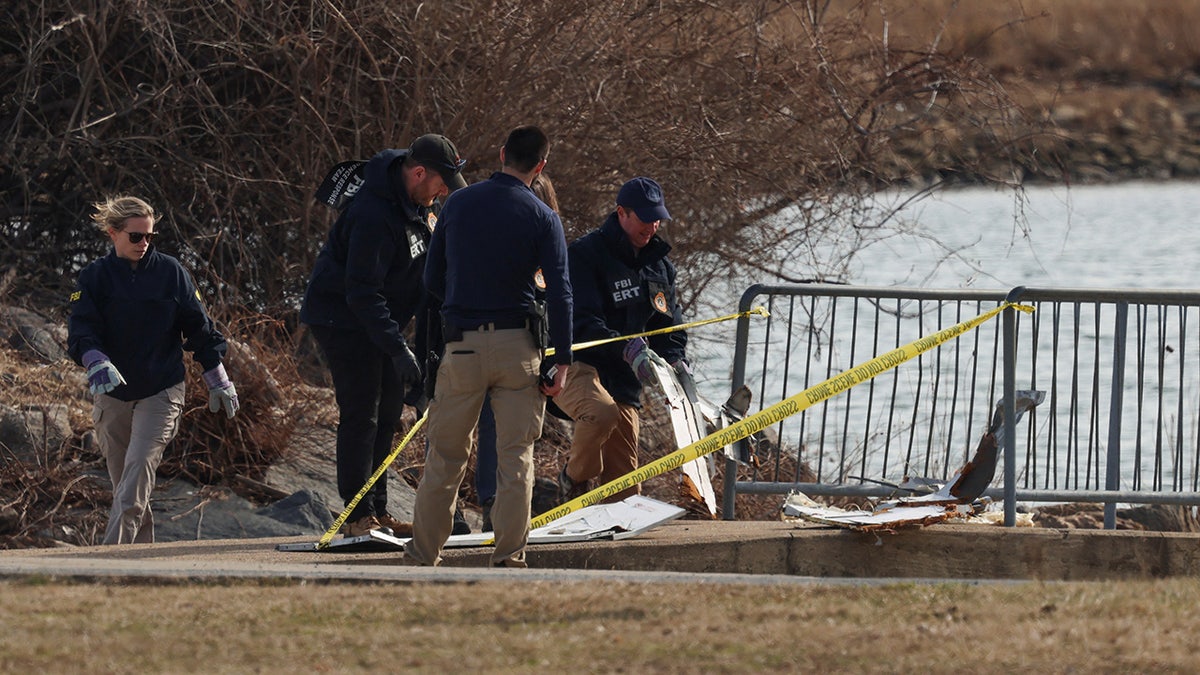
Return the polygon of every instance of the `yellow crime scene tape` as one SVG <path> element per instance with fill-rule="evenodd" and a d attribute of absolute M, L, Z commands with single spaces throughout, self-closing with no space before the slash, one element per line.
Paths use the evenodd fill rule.
<path fill-rule="evenodd" d="M 317 545 L 318 550 L 327 548 L 334 537 L 341 528 L 352 511 L 400 453 L 411 441 L 417 430 L 426 422 L 427 412 L 418 420 L 370 477 L 357 494 L 348 504 L 331 526 L 322 536 Z M 673 332 L 754 315 L 770 316 L 766 309 L 760 306 L 751 310 L 678 325 L 631 335 L 609 338 L 572 345 L 572 352 L 614 342 L 639 337 L 646 337 Z M 546 356 L 554 354 L 554 348 L 547 348 Z"/>
<path fill-rule="evenodd" d="M 589 348 L 615 342 L 628 340 L 639 337 L 648 337 L 736 319 L 753 315 L 769 317 L 769 312 L 763 307 L 759 306 L 747 311 L 717 317 L 639 333 L 595 340 L 572 345 L 572 351 L 578 351 Z M 554 355 L 555 349 L 551 347 L 546 349 L 545 356 Z"/>
<path fill-rule="evenodd" d="M 322 549 L 327 547 L 342 526 L 349 515 L 374 484 L 382 475 L 402 450 L 412 439 L 416 433 L 423 425 L 427 417 L 427 410 L 416 422 L 371 476 L 360 490 L 321 538 L 318 543 L 317 548 Z"/>
<path fill-rule="evenodd" d="M 703 439 L 658 459 L 534 518 L 531 523 L 531 529 L 544 526 L 581 508 L 595 504 L 620 492 L 747 437 L 859 384 L 867 381 L 929 350 L 972 330 L 1010 307 L 1028 313 L 1033 313 L 1034 307 L 1006 302 L 996 308 L 969 320 L 919 339 L 843 372 L 708 436 Z"/>

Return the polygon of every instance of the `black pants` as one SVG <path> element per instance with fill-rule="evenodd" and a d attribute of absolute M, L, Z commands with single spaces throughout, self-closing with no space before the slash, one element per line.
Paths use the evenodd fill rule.
<path fill-rule="evenodd" d="M 336 454 L 338 492 L 346 505 L 351 501 L 392 450 L 395 431 L 401 416 L 404 393 L 390 358 L 371 343 L 365 332 L 313 326 L 312 330 L 325 355 L 331 371 L 339 413 Z M 369 515 L 381 515 L 387 510 L 386 472 L 376 482 L 348 517 L 347 523 Z"/>

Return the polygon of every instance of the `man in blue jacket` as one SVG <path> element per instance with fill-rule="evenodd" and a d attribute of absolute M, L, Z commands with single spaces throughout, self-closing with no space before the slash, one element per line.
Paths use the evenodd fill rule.
<path fill-rule="evenodd" d="M 626 182 L 618 192 L 616 209 L 599 228 L 573 242 L 569 248 L 570 277 L 574 294 L 574 343 L 639 333 L 682 324 L 682 316 L 675 289 L 676 269 L 666 256 L 672 247 L 657 234 L 661 221 L 670 219 L 659 183 L 641 176 Z M 686 369 L 685 353 L 687 338 L 683 330 L 650 337 L 649 341 L 636 337 L 580 351 L 562 392 L 553 398 L 556 405 L 576 422 L 568 462 L 559 475 L 559 499 L 565 502 L 587 492 L 589 480 L 598 477 L 600 486 L 633 471 L 638 465 L 639 412 L 643 385 L 657 382 L 650 360 L 655 352 L 678 370 Z M 616 502 L 640 491 L 635 485 L 607 499 Z"/>
<path fill-rule="evenodd" d="M 427 249 L 436 218 L 431 208 L 436 200 L 465 185 L 460 172 L 465 164 L 453 143 L 442 135 L 428 134 L 417 138 L 407 150 L 384 149 L 366 163 L 363 185 L 336 220 L 317 259 L 299 317 L 310 326 L 328 361 L 339 408 L 337 439 L 337 480 L 339 494 L 348 505 L 389 453 L 404 402 L 416 403 L 423 386 L 423 371 L 402 333 L 410 320 L 423 314 L 425 294 L 422 279 Z M 397 536 L 409 536 L 412 527 L 387 513 L 386 475 L 377 481 L 348 517 L 343 534 L 356 537 L 386 526 Z"/>
<path fill-rule="evenodd" d="M 497 490 L 491 516 L 496 541 L 490 557 L 493 566 L 524 567 L 533 489 L 533 442 L 541 435 L 545 395 L 556 395 L 561 388 L 570 365 L 571 297 L 564 232 L 558 215 L 536 196 L 529 185 L 544 168 L 550 141 L 538 127 L 526 126 L 511 130 L 500 153 L 503 170 L 450 196 L 445 205 L 431 242 L 425 280 L 431 295 L 442 299 L 445 350 L 429 412 L 429 451 L 414 510 L 413 537 L 406 546 L 406 560 L 415 564 L 438 565 L 442 548 L 451 532 L 455 500 L 469 458 L 471 430 L 476 426 L 485 395 L 489 395 L 496 422 Z M 535 274 L 540 267 L 546 287 L 546 311 L 550 335 L 561 346 L 553 357 L 558 368 L 552 382 L 539 385 L 539 370 L 545 345 L 541 314 L 535 302 Z"/>

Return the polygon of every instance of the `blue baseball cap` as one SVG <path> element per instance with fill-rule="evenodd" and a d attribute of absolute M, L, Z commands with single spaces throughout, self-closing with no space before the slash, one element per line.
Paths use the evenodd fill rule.
<path fill-rule="evenodd" d="M 671 217 L 665 206 L 663 195 L 660 185 L 652 179 L 645 177 L 637 177 L 628 181 L 621 187 L 617 196 L 617 205 L 633 210 L 639 219 L 647 223 L 662 220 L 669 220 Z"/>

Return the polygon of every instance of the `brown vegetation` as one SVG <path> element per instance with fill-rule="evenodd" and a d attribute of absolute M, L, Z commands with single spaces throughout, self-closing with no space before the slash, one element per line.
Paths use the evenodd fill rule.
<path fill-rule="evenodd" d="M 326 169 L 342 159 L 363 158 L 428 130 L 455 138 L 474 180 L 491 173 L 504 131 L 517 123 L 541 123 L 555 138 L 550 164 L 571 238 L 597 225 L 621 180 L 638 173 L 663 181 L 676 220 L 668 226 L 688 308 L 699 307 L 713 282 L 740 274 L 778 280 L 784 265 L 827 237 L 862 241 L 880 224 L 865 218 L 864 200 L 873 190 L 898 183 L 930 187 L 940 183 L 1199 175 L 1200 41 L 1193 34 L 1200 8 L 1181 1 L 1142 4 L 1103 0 L 1063 4 L 1043 0 L 998 3 L 774 0 L 738 3 L 622 2 L 284 3 L 31 0 L 0 9 L 0 77 L 11 86 L 0 110 L 0 304 L 35 308 L 57 322 L 65 316 L 67 293 L 80 267 L 105 249 L 85 220 L 89 202 L 115 191 L 141 193 L 164 212 L 162 247 L 193 270 L 214 314 L 238 344 L 229 361 L 246 406 L 234 422 L 206 413 L 199 388 L 193 386 L 177 454 L 163 470 L 203 482 L 232 482 L 286 456 L 295 421 L 320 414 L 300 384 L 325 384 L 323 371 L 296 320 L 297 302 L 331 216 L 310 198 Z M 93 512 L 102 500 L 79 475 L 96 461 L 82 440 L 91 421 L 76 412 L 73 446 L 41 477 L 5 463 L 0 504 L 19 507 L 30 533 L 69 510 Z M 42 365 L 18 370 L 3 353 L 21 385 L 2 388 L 6 401 L 41 402 Z M 48 395 L 82 402 L 75 382 Z M 72 367 L 50 365 L 68 382 Z"/>
<path fill-rule="evenodd" d="M 193 268 L 213 304 L 233 317 L 251 309 L 294 322 L 295 305 L 330 217 L 310 196 L 326 170 L 339 160 L 367 157 L 382 147 L 403 146 L 422 131 L 441 131 L 457 141 L 474 179 L 497 168 L 497 145 L 508 127 L 531 121 L 544 125 L 555 139 L 550 163 L 571 237 L 596 226 L 622 180 L 639 173 L 661 178 L 677 218 L 670 231 L 691 298 L 701 294 L 717 260 L 721 271 L 776 270 L 775 260 L 852 221 L 862 192 L 891 182 L 889 149 L 911 134 L 940 138 L 948 128 L 973 127 L 991 157 L 1012 159 L 1008 144 L 1018 112 L 997 82 L 970 57 L 940 51 L 936 44 L 893 50 L 870 25 L 874 2 L 835 11 L 811 2 L 765 2 L 701 5 L 690 2 L 464 3 L 403 5 L 377 0 L 332 5 L 325 3 L 62 2 L 10 3 L 0 24 L 0 76 L 16 88 L 0 105 L 6 165 L 0 169 L 3 221 L 13 245 L 0 264 L 21 270 L 14 291 L 64 294 L 81 262 L 103 249 L 82 223 L 90 200 L 117 190 L 144 194 L 166 214 L 164 246 Z M 966 173 L 995 174 L 961 155 L 957 143 L 938 144 Z M 796 205 L 802 210 L 784 224 L 766 218 Z"/>

